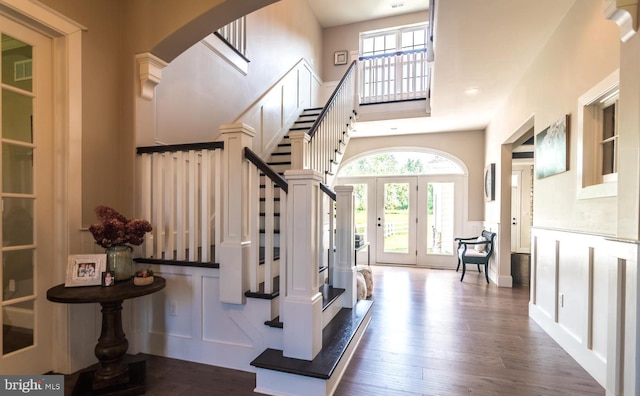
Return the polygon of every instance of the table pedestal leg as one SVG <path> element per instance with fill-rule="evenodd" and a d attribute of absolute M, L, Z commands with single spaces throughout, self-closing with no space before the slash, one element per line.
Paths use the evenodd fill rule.
<path fill-rule="evenodd" d="M 100 389 L 129 382 L 128 366 L 124 362 L 124 357 L 128 347 L 128 342 L 123 331 L 121 314 L 122 308 L 122 301 L 118 301 L 107 303 L 101 303 L 102 307 L 102 321 L 101 334 L 95 349 L 95 354 L 100 363 L 99 367 L 94 376 L 93 389 Z"/>

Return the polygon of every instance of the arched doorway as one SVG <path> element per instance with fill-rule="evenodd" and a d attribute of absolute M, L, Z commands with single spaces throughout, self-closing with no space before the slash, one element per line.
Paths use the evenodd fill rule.
<path fill-rule="evenodd" d="M 395 151 L 370 152 L 352 159 L 341 166 L 336 183 L 353 185 L 355 189 L 356 209 L 356 229 L 371 246 L 372 260 L 379 263 L 426 266 L 437 268 L 456 268 L 454 236 L 459 235 L 462 227 L 466 173 L 461 161 L 445 153 L 415 149 L 403 149 Z"/>

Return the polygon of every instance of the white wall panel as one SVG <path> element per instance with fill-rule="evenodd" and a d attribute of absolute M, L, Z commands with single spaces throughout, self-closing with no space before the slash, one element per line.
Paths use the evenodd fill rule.
<path fill-rule="evenodd" d="M 172 287 L 167 287 L 161 291 L 152 295 L 151 325 L 150 330 L 156 333 L 164 334 L 168 336 L 175 336 L 189 338 L 193 336 L 192 320 L 193 314 L 193 277 L 187 274 L 160 272 L 159 275 L 165 278 L 167 282 Z"/>
<path fill-rule="evenodd" d="M 556 241 L 554 238 L 542 237 L 537 237 L 536 262 L 537 307 L 546 314 L 548 318 L 555 321 L 556 303 L 556 297 L 555 293 L 556 287 Z"/>
<path fill-rule="evenodd" d="M 594 250 L 594 255 L 592 299 L 593 312 L 592 318 L 591 348 L 597 357 L 606 363 L 607 349 L 607 327 L 600 324 L 607 322 L 608 306 L 608 296 L 609 294 L 607 278 L 608 274 L 608 267 L 614 265 L 616 260 L 603 248 L 598 248 Z"/>
<path fill-rule="evenodd" d="M 533 228 L 533 245 L 532 298 L 529 311 L 531 317 L 606 389 L 608 394 L 633 395 L 639 391 L 635 382 L 637 352 L 639 344 L 638 319 L 637 266 L 639 253 L 638 246 L 634 241 L 618 240 L 599 235 Z M 554 320 L 553 310 L 555 301 L 558 302 L 558 321 Z M 564 307 L 560 307 L 560 294 L 564 294 Z"/>
<path fill-rule="evenodd" d="M 584 298 L 588 293 L 589 281 L 589 250 L 587 246 L 579 240 L 576 240 L 574 244 L 568 243 L 564 243 L 560 245 L 559 253 L 558 278 L 558 292 L 559 296 L 558 311 L 558 321 L 563 328 L 575 338 L 578 342 L 582 342 L 584 335 L 584 328 L 587 318 L 587 303 Z"/>
<path fill-rule="evenodd" d="M 216 342 L 248 347 L 252 347 L 252 342 L 243 329 L 230 318 L 234 311 L 243 310 L 243 305 L 221 304 L 219 301 L 219 277 L 202 277 L 202 295 L 201 299 L 202 307 L 202 340 L 209 342 Z"/>

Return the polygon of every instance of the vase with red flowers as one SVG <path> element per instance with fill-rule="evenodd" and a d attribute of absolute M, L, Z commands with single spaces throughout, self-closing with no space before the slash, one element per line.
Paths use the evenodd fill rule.
<path fill-rule="evenodd" d="M 112 208 L 105 206 L 99 206 L 94 209 L 100 222 L 90 226 L 89 230 L 92 234 L 97 244 L 106 249 L 107 259 L 107 271 L 114 271 L 116 281 L 118 281 L 130 279 L 133 275 L 132 245 L 140 245 L 144 240 L 144 235 L 152 230 L 152 226 L 147 220 L 141 219 L 128 219 L 124 216 Z"/>

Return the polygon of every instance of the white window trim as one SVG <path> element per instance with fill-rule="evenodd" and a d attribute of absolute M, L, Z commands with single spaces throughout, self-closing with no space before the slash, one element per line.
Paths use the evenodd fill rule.
<path fill-rule="evenodd" d="M 363 46 L 363 41 L 368 38 L 394 33 L 396 37 L 395 52 L 402 52 L 401 43 L 402 37 L 402 33 L 408 31 L 412 31 L 424 28 L 427 32 L 427 37 L 428 35 L 428 23 L 421 22 L 415 24 L 399 26 L 392 28 L 382 29 L 369 31 L 360 33 L 359 46 L 359 56 L 365 56 L 362 54 Z M 378 56 L 384 54 L 379 54 L 375 55 L 366 55 L 367 57 L 372 56 Z M 427 47 L 428 37 L 425 43 L 425 50 Z M 388 53 L 387 55 L 392 54 Z"/>
<path fill-rule="evenodd" d="M 585 124 L 585 117 L 594 117 L 588 113 L 588 107 L 594 104 L 606 95 L 613 92 L 619 84 L 619 70 L 616 70 L 589 90 L 578 99 L 577 123 L 578 138 L 577 167 L 577 199 L 588 199 L 609 197 L 613 197 L 617 196 L 618 185 L 617 182 L 617 174 L 612 174 L 602 179 L 601 173 L 601 169 L 597 168 L 601 165 L 600 153 L 594 145 L 593 131 L 584 130 L 594 124 L 594 120 L 587 119 Z M 595 141 L 595 146 L 599 146 L 601 139 Z M 594 181 L 595 175 L 601 175 Z"/>

